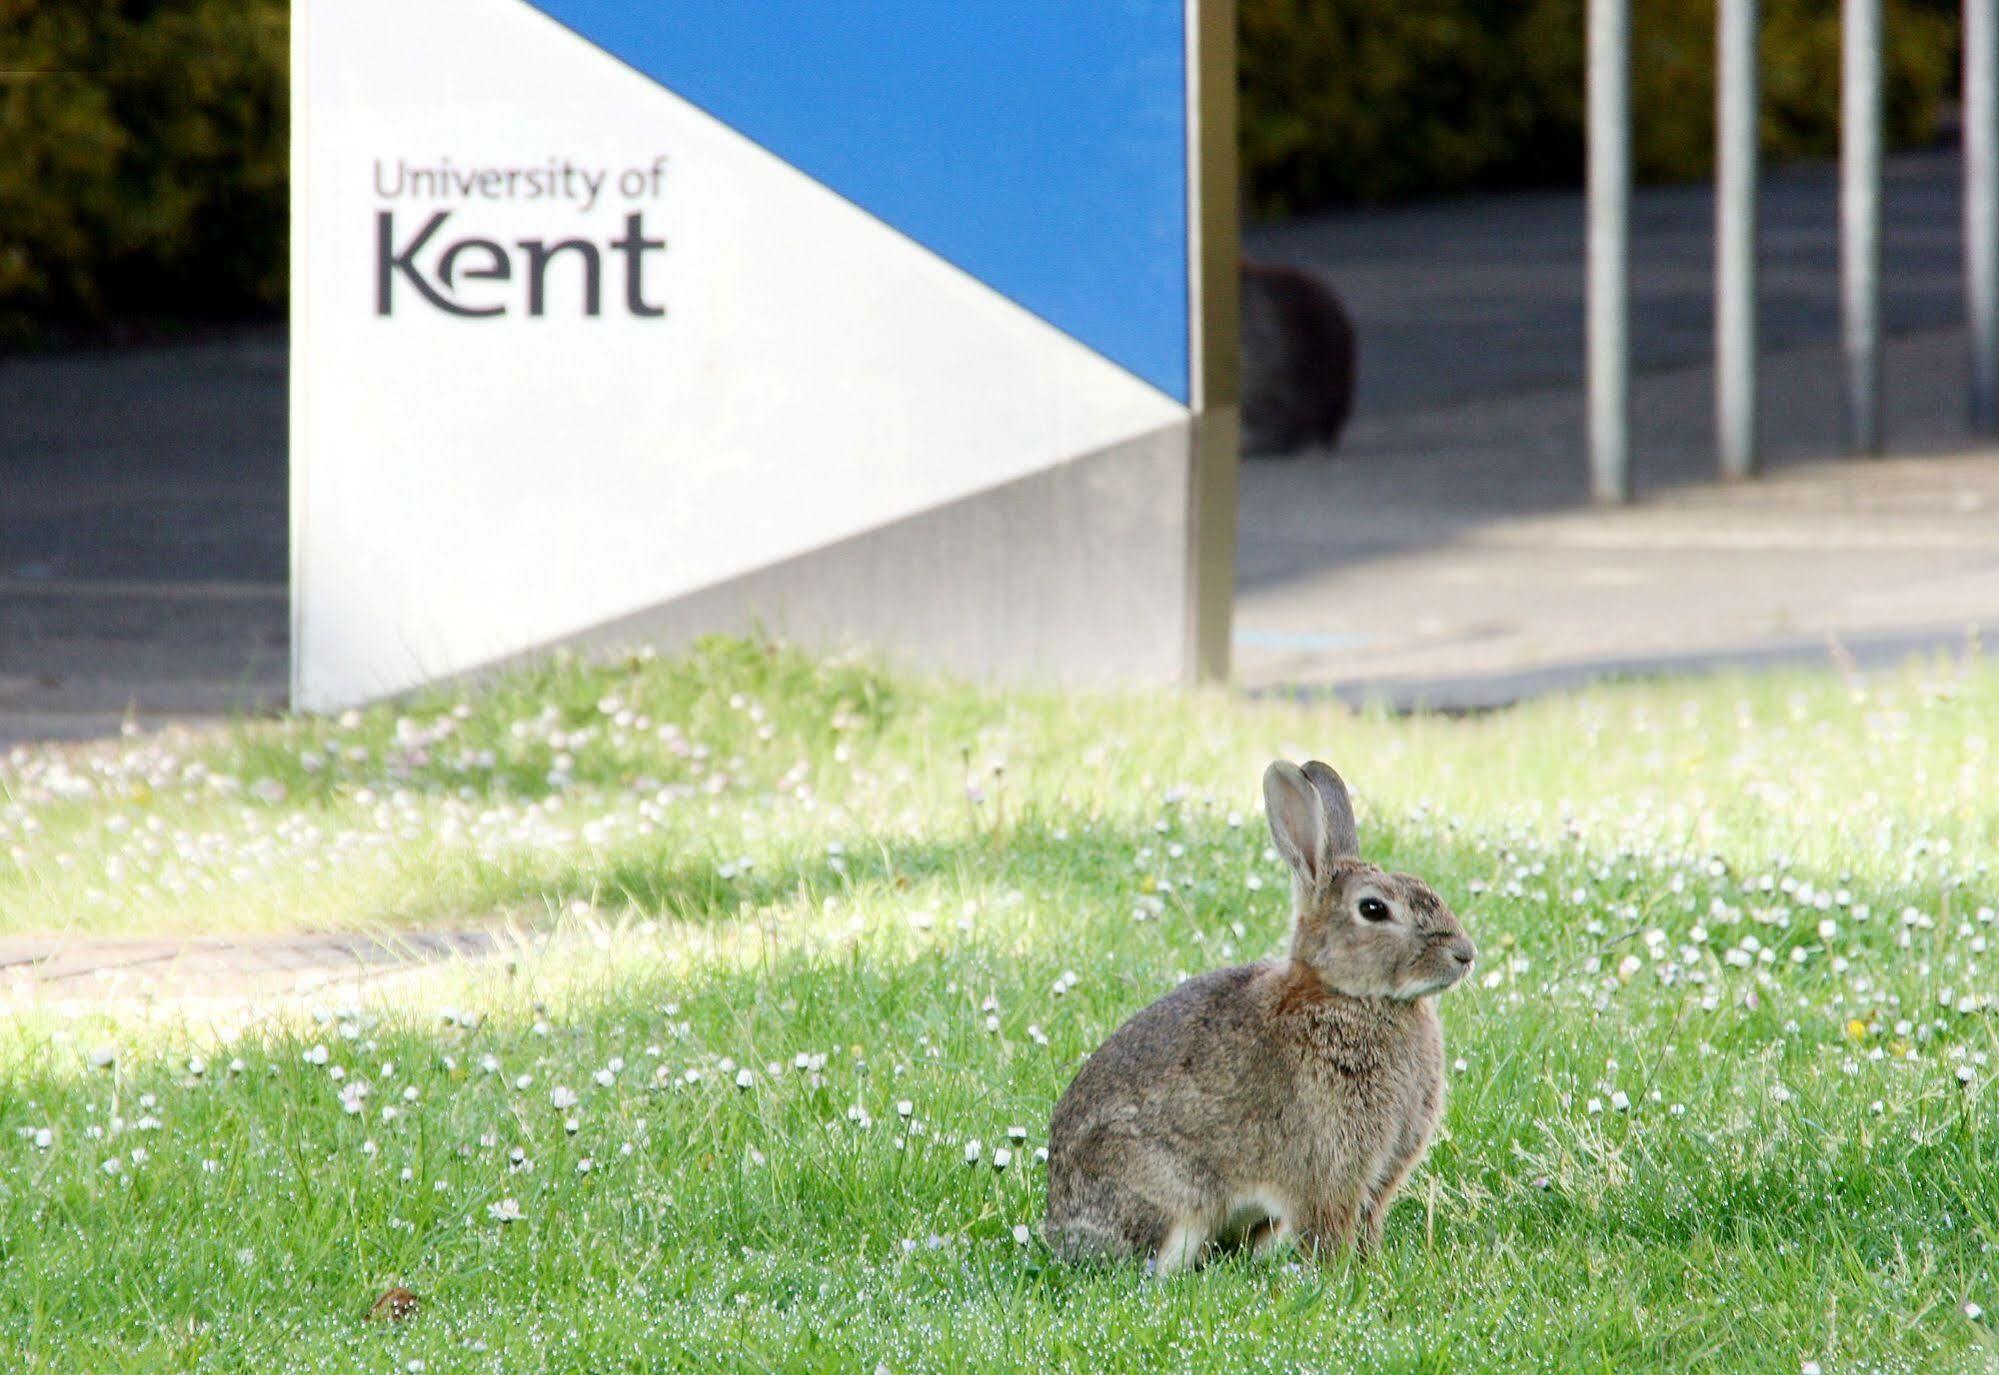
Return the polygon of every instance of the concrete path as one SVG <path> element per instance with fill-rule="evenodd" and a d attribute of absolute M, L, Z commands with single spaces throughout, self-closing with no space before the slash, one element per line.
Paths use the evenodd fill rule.
<path fill-rule="evenodd" d="M 394 976 L 498 957 L 525 949 L 521 939 L 500 927 L 418 931 L 391 935 L 352 933 L 291 933 L 261 936 L 122 939 L 60 936 L 0 938 L 0 1008 L 34 1006 L 85 1010 L 109 1006 L 240 1007 L 310 994 L 350 993 Z"/>
<path fill-rule="evenodd" d="M 1772 476 L 1732 488 L 1690 481 L 1705 455 L 1707 371 L 1695 368 L 1641 377 L 1634 391 L 1639 425 L 1649 439 L 1651 494 L 1626 510 L 1591 509 L 1577 461 L 1583 402 L 1574 393 L 1528 394 L 1356 425 L 1348 450 L 1331 459 L 1267 465 L 1245 484 L 1241 576 L 1236 631 L 1238 677 L 1249 687 L 1305 686 L 1404 706 L 1485 707 L 1599 676 L 1800 658 L 1827 661 L 1833 638 L 1869 662 L 1965 641 L 1968 627 L 1999 625 L 1999 453 L 1989 451 L 1839 462 L 1815 461 L 1813 432 L 1839 413 L 1833 357 L 1829 350 L 1799 350 L 1770 361 L 1765 378 L 1771 409 L 1796 417 L 1774 447 Z M 1959 398 L 1961 340 L 1952 332 L 1895 340 L 1891 421 L 1897 433 L 1947 432 Z"/>
<path fill-rule="evenodd" d="M 283 701 L 288 668 L 286 425 L 286 351 L 283 330 L 265 329 L 179 346 L 0 360 L 0 742 L 113 734 L 129 711 L 148 724 L 273 709 Z"/>
<path fill-rule="evenodd" d="M 1451 538 L 1334 561 L 1244 593 L 1237 633 L 1239 675 L 1252 688 L 1330 690 L 1350 699 L 1449 709 L 1490 707 L 1599 678 L 1784 662 L 1872 666 L 1934 649 L 1975 646 L 1999 621 L 1999 454 L 1796 467 L 1760 484 L 1733 489 L 1688 488 L 1612 514 L 1572 509 L 1494 518 Z M 1391 531 L 1406 514 L 1391 491 L 1374 511 Z M 1325 490 L 1300 472 L 1301 505 Z M 1265 491 L 1275 522 L 1283 504 Z"/>
<path fill-rule="evenodd" d="M 1243 483 L 1235 664 L 1249 688 L 1323 690 L 1405 706 L 1482 707 L 1601 676 L 1798 659 L 1879 661 L 1965 641 L 1968 626 L 1999 623 L 1999 450 L 1974 450 L 1967 429 L 1954 155 L 1930 153 L 1893 160 L 1888 189 L 1885 418 L 1890 449 L 1927 458 L 1841 461 L 1834 177 L 1822 166 L 1780 173 L 1767 192 L 1762 426 L 1772 477 L 1732 489 L 1713 485 L 1709 191 L 1700 187 L 1641 191 L 1635 217 L 1634 476 L 1640 503 L 1617 512 L 1592 509 L 1586 500 L 1580 197 L 1571 193 L 1497 197 L 1295 223 L 1250 236 L 1252 253 L 1315 267 L 1347 295 L 1363 343 L 1358 414 L 1338 454 L 1248 465 Z"/>

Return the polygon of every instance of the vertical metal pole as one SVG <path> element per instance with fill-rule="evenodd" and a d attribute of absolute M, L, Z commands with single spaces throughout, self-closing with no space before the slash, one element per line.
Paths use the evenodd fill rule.
<path fill-rule="evenodd" d="M 1631 193 L 1631 140 L 1629 76 L 1630 0 L 1588 0 L 1587 178 L 1588 182 L 1587 300 L 1590 474 L 1593 497 L 1606 503 L 1629 498 L 1629 213 Z"/>
<path fill-rule="evenodd" d="M 1719 0 L 1718 17 L 1715 376 L 1717 441 L 1720 472 L 1727 479 L 1745 478 L 1758 472 L 1757 391 L 1758 86 L 1757 48 L 1758 0 Z"/>
<path fill-rule="evenodd" d="M 1986 435 L 1999 430 L 1999 0 L 1963 0 L 1963 128 L 1967 317 L 1971 349 L 1970 414 L 1973 431 Z"/>
<path fill-rule="evenodd" d="M 1845 363 L 1849 450 L 1858 454 L 1877 454 L 1881 448 L 1880 302 L 1882 147 L 1882 0 L 1844 0 L 1840 213 L 1841 238 L 1842 328 Z"/>
<path fill-rule="evenodd" d="M 1190 346 L 1190 391 L 1198 408 L 1190 429 L 1187 658 L 1184 673 L 1189 683 L 1227 681 L 1229 671 L 1238 515 L 1241 341 L 1239 302 L 1241 264 L 1238 182 L 1236 0 L 1192 0 L 1188 7 L 1189 89 L 1192 242 L 1189 269 L 1198 296 Z"/>

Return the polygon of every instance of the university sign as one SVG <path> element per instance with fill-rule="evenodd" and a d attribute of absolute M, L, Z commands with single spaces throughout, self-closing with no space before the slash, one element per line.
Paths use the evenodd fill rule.
<path fill-rule="evenodd" d="M 961 671 L 1046 679 L 1176 679 L 1224 672 L 1232 552 L 1235 255 L 1231 13 L 1211 0 L 1076 6 L 1063 0 L 834 6 L 786 0 L 622 4 L 604 0 L 303 0 L 294 27 L 292 463 L 295 699 L 315 709 L 379 697 L 567 643 L 677 642 L 707 630 L 763 627 L 821 646 L 857 643 Z"/>

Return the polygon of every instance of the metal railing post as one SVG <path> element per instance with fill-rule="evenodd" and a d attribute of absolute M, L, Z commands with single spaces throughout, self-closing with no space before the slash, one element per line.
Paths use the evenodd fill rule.
<path fill-rule="evenodd" d="M 1962 38 L 1963 47 L 1962 108 L 1965 214 L 1965 266 L 1966 310 L 1970 348 L 1970 420 L 1975 433 L 1999 433 L 1999 0 L 1964 0 Z"/>
<path fill-rule="evenodd" d="M 1840 228 L 1843 345 L 1845 366 L 1849 450 L 1859 454 L 1875 454 L 1881 450 L 1880 302 L 1882 150 L 1882 0 L 1843 0 Z"/>
<path fill-rule="evenodd" d="M 1759 132 L 1757 0 L 1720 0 L 1717 13 L 1717 120 L 1715 352 L 1716 422 L 1719 468 L 1724 478 L 1737 479 L 1755 475 L 1760 465 L 1757 440 L 1757 268 Z"/>
<path fill-rule="evenodd" d="M 1615 503 L 1629 498 L 1629 216 L 1631 193 L 1630 50 L 1630 0 L 1588 0 L 1587 176 L 1588 186 L 1587 291 L 1589 454 L 1592 495 L 1599 501 Z"/>

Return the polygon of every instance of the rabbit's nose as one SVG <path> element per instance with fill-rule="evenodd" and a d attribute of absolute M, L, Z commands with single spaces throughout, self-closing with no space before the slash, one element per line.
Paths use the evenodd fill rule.
<path fill-rule="evenodd" d="M 1470 966 L 1476 958 L 1476 948 L 1468 938 L 1460 937 L 1452 942 L 1449 948 L 1451 957 L 1461 966 Z"/>

